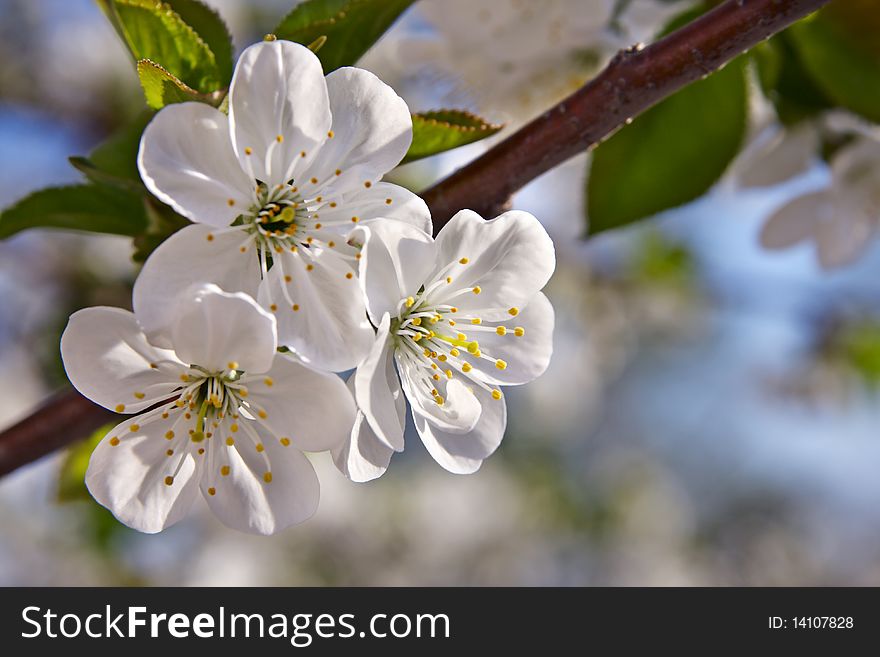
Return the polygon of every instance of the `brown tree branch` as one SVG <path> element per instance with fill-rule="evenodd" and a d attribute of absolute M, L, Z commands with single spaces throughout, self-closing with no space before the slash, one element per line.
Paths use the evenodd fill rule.
<path fill-rule="evenodd" d="M 728 0 L 705 15 L 646 48 L 621 51 L 598 77 L 477 159 L 423 193 L 432 212 L 435 229 L 440 229 L 457 210 L 468 207 L 488 217 L 499 213 L 514 192 L 550 169 L 600 142 L 631 118 L 693 81 L 720 68 L 737 55 L 824 5 L 830 0 Z M 0 434 L 0 476 L 72 442 L 118 416 L 90 402 L 70 388 L 55 394 L 26 418 Z"/>
<path fill-rule="evenodd" d="M 421 194 L 431 209 L 435 233 L 460 209 L 469 208 L 488 218 L 498 214 L 513 194 L 534 179 L 572 157 L 598 144 L 626 122 L 690 83 L 717 70 L 740 54 L 822 6 L 831 0 L 728 0 L 692 22 L 643 49 L 633 48 L 619 52 L 602 72 L 583 87 L 481 156 Z"/>

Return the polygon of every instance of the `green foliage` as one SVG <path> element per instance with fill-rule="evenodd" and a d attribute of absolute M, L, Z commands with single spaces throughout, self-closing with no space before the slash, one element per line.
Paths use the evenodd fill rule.
<path fill-rule="evenodd" d="M 784 123 L 790 125 L 811 117 L 833 106 L 833 104 L 816 84 L 800 60 L 788 34 L 783 32 L 756 47 L 751 54 L 756 63 L 762 89 L 774 105 L 780 120 Z"/>
<path fill-rule="evenodd" d="M 587 187 L 587 211 L 590 234 L 626 225 L 697 198 L 708 190 L 724 172 L 741 147 L 747 124 L 747 88 L 744 62 L 741 57 L 714 74 L 687 87 L 650 109 L 614 135 L 595 150 Z"/>
<path fill-rule="evenodd" d="M 141 188 L 140 178 L 137 166 L 137 158 L 141 136 L 144 129 L 153 115 L 151 112 L 144 112 L 130 123 L 120 129 L 103 142 L 93 149 L 87 158 L 70 158 L 88 162 L 92 169 L 99 171 L 104 176 L 99 182 L 105 182 L 109 180 L 136 185 Z"/>
<path fill-rule="evenodd" d="M 880 13 L 875 2 L 866 2 L 862 0 L 849 0 L 849 2 L 833 4 L 809 19 L 799 22 L 790 28 L 790 36 L 803 65 L 818 86 L 833 102 L 876 122 L 880 122 L 880 42 L 877 37 L 880 32 Z"/>
<path fill-rule="evenodd" d="M 32 228 L 59 228 L 131 236 L 135 236 L 146 230 L 147 222 L 143 199 L 140 195 L 107 185 L 86 184 L 72 186 L 47 188 L 33 193 L 0 214 L 0 239 L 8 237 L 20 231 Z"/>
<path fill-rule="evenodd" d="M 231 38 L 228 28 L 216 11 L 199 0 L 165 0 L 166 4 L 188 25 L 195 31 L 208 46 L 213 53 L 223 86 L 227 85 L 231 79 L 233 70 L 233 47 Z"/>
<path fill-rule="evenodd" d="M 107 424 L 97 429 L 88 437 L 74 444 L 68 449 L 59 469 L 56 495 L 59 502 L 68 502 L 89 499 L 89 494 L 84 482 L 85 475 L 91 454 L 97 445 L 112 428 L 114 424 Z"/>
<path fill-rule="evenodd" d="M 162 67 L 149 59 L 142 59 L 137 62 L 137 73 L 142 86 L 147 103 L 152 109 L 160 109 L 169 104 L 194 101 L 208 101 L 208 97 L 197 92 L 189 87 Z"/>
<path fill-rule="evenodd" d="M 462 110 L 437 110 L 428 112 L 413 114 L 413 141 L 403 161 L 407 163 L 481 140 L 498 132 L 504 126 L 491 124 L 480 117 Z"/>
<path fill-rule="evenodd" d="M 328 40 L 317 52 L 326 74 L 342 66 L 352 65 L 378 40 L 400 15 L 412 4 L 415 0 L 306 0 L 294 8 L 280 23 L 273 32 L 278 38 L 290 40 L 308 46 L 324 35 Z"/>
<path fill-rule="evenodd" d="M 877 388 L 880 384 L 880 324 L 876 321 L 866 320 L 855 323 L 844 330 L 841 335 L 839 348 L 844 360 L 853 371 L 857 373 L 867 386 Z"/>

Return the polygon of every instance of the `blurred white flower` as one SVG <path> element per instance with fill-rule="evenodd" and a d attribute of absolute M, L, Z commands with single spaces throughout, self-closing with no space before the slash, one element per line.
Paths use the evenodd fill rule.
<path fill-rule="evenodd" d="M 237 64 L 229 94 L 229 116 L 203 103 L 174 104 L 161 110 L 143 133 L 138 164 L 145 183 L 156 196 L 198 224 L 179 231 L 158 248 L 147 261 L 134 289 L 134 306 L 151 337 L 172 319 L 158 290 L 181 289 L 195 280 L 211 280 L 225 289 L 247 292 L 276 315 L 280 342 L 296 350 L 305 361 L 329 370 L 352 369 L 365 355 L 373 338 L 355 278 L 356 249 L 346 244 L 346 235 L 356 224 L 380 217 L 399 219 L 426 229 L 431 219 L 424 201 L 404 188 L 379 181 L 406 154 L 412 138 L 411 118 L 404 100 L 371 73 L 360 69 L 342 67 L 324 78 L 318 58 L 305 47 L 285 40 L 257 44 L 246 49 Z"/>
<path fill-rule="evenodd" d="M 393 452 L 404 449 L 405 395 L 417 430 L 425 446 L 437 462 L 452 473 L 473 473 L 499 445 L 506 427 L 506 405 L 498 386 L 526 384 L 544 372 L 551 358 L 554 311 L 548 299 L 540 292 L 556 268 L 553 243 L 535 216 L 514 210 L 487 222 L 470 210 L 457 213 L 435 239 L 403 222 L 382 222 L 362 229 L 361 284 L 370 318 L 378 330 L 371 352 L 354 374 L 353 386 L 359 413 L 350 441 L 333 451 L 337 467 L 350 478 L 361 481 L 382 475 Z"/>
<path fill-rule="evenodd" d="M 830 159 L 831 179 L 827 187 L 800 196 L 782 206 L 765 223 L 760 236 L 762 246 L 771 249 L 783 249 L 802 242 L 815 242 L 819 263 L 823 268 L 829 269 L 849 264 L 861 255 L 880 226 L 880 135 L 865 132 L 856 136 L 853 141 L 840 148 Z"/>
<path fill-rule="evenodd" d="M 668 19 L 688 4 L 659 2 L 655 0 L 633 0 L 616 16 L 614 0 L 427 0 L 419 5 L 421 11 L 439 34 L 434 49 L 422 49 L 423 58 L 432 60 L 428 63 L 454 80 L 482 112 L 499 113 L 513 124 L 524 123 L 579 88 L 602 67 L 616 50 L 652 38 Z"/>
<path fill-rule="evenodd" d="M 267 535 L 309 518 L 318 506 L 319 484 L 311 464 L 301 450 L 318 451 L 337 446 L 349 432 L 354 419 L 354 404 L 342 381 L 333 374 L 319 373 L 277 352 L 276 319 L 243 293 L 226 293 L 211 284 L 184 292 L 172 306 L 175 319 L 165 336 L 170 349 L 158 347 L 147 338 L 139 324 L 140 316 L 110 306 L 87 308 L 72 315 L 61 341 L 62 359 L 71 382 L 85 397 L 116 412 L 139 414 L 111 429 L 92 454 L 85 480 L 91 494 L 126 525 L 151 534 L 162 530 L 183 518 L 200 489 L 215 515 L 230 528 Z"/>

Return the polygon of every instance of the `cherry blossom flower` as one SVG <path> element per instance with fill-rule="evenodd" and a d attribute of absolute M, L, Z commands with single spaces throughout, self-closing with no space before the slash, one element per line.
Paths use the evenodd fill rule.
<path fill-rule="evenodd" d="M 118 308 L 91 307 L 72 314 L 61 341 L 62 356 L 69 379 L 84 396 L 111 410 L 135 415 L 110 430 L 92 454 L 85 480 L 90 493 L 122 522 L 143 532 L 156 533 L 182 519 L 200 491 L 216 516 L 230 528 L 267 535 L 309 518 L 317 508 L 319 493 L 318 479 L 303 450 L 321 452 L 345 440 L 354 420 L 355 406 L 343 382 L 335 375 L 318 372 L 277 351 L 276 319 L 245 294 L 224 292 L 212 284 L 188 290 L 173 304 L 175 320 L 165 336 L 170 348 L 159 347 L 143 333 L 140 316 Z"/>
<path fill-rule="evenodd" d="M 556 267 L 553 243 L 537 219 L 526 212 L 510 211 L 488 222 L 467 209 L 455 215 L 435 239 L 403 222 L 384 222 L 362 229 L 363 246 L 360 283 L 366 296 L 368 313 L 377 330 L 375 341 L 367 358 L 359 366 L 351 381 L 359 412 L 350 440 L 333 450 L 334 463 L 348 477 L 361 481 L 377 477 L 387 468 L 392 452 L 403 450 L 406 398 L 418 433 L 433 458 L 448 471 L 472 474 L 499 445 L 506 427 L 506 405 L 500 386 L 525 384 L 544 372 L 551 356 L 554 311 L 541 291 Z"/>
<path fill-rule="evenodd" d="M 810 242 L 815 244 L 819 263 L 825 270 L 851 264 L 863 253 L 880 228 L 880 132 L 865 129 L 857 131 L 851 141 L 833 154 L 830 160 L 830 180 L 827 186 L 796 197 L 779 208 L 765 223 L 760 236 L 762 246 L 771 249 L 784 249 L 799 243 Z"/>
<path fill-rule="evenodd" d="M 309 49 L 288 41 L 271 41 L 248 47 L 240 56 L 229 91 L 229 116 L 203 103 L 172 104 L 159 112 L 143 133 L 138 163 L 143 181 L 157 197 L 194 222 L 168 239 L 148 259 L 134 289 L 134 305 L 147 335 L 154 338 L 172 318 L 158 291 L 183 289 L 195 280 L 210 280 L 227 290 L 247 292 L 276 316 L 279 341 L 295 350 L 305 361 L 335 372 L 356 366 L 373 339 L 356 280 L 356 249 L 348 245 L 346 235 L 356 226 L 379 217 L 402 220 L 425 229 L 431 220 L 425 202 L 407 190 L 379 180 L 403 158 L 412 140 L 412 120 L 404 100 L 371 73 L 357 68 L 341 68 L 324 77 L 319 60 Z"/>

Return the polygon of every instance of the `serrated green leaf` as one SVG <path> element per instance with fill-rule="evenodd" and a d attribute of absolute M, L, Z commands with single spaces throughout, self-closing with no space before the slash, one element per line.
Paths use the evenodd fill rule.
<path fill-rule="evenodd" d="M 59 228 L 131 236 L 141 234 L 147 228 L 147 219 L 142 196 L 113 187 L 87 184 L 71 186 L 48 188 L 32 193 L 0 214 L 0 240 L 21 231 L 32 228 Z"/>
<path fill-rule="evenodd" d="M 317 53 L 326 74 L 342 66 L 353 65 L 385 32 L 402 13 L 412 4 L 415 0 L 306 0 L 294 8 L 281 22 L 273 32 L 277 38 L 290 40 L 308 46 L 324 35 L 328 40 Z"/>
<path fill-rule="evenodd" d="M 481 140 L 497 133 L 504 126 L 492 124 L 478 116 L 462 110 L 437 110 L 412 115 L 413 127 L 413 141 L 402 163 L 406 163 L 430 156 Z"/>
<path fill-rule="evenodd" d="M 626 225 L 697 198 L 708 190 L 719 178 L 740 149 L 747 126 L 747 89 L 744 62 L 741 57 L 714 74 L 683 89 L 636 118 L 631 125 L 625 126 L 595 150 L 587 185 L 588 232 L 592 234 Z"/>
<path fill-rule="evenodd" d="M 148 59 L 158 64 L 175 77 L 191 88 L 203 93 L 213 92 L 222 86 L 224 79 L 214 54 L 206 41 L 167 4 L 158 0 L 108 0 L 101 5 L 108 14 L 137 61 Z"/>
<path fill-rule="evenodd" d="M 90 436 L 74 444 L 67 449 L 59 470 L 56 493 L 56 500 L 63 503 L 88 499 L 90 496 L 85 484 L 85 476 L 91 454 L 106 434 L 113 428 L 114 424 L 107 424 L 94 431 Z"/>
<path fill-rule="evenodd" d="M 233 68 L 233 44 L 228 28 L 219 14 L 213 9 L 200 0 L 164 0 L 178 14 L 181 19 L 197 33 L 213 52 L 215 60 L 223 85 L 227 86 L 231 79 Z"/>
<path fill-rule="evenodd" d="M 880 27 L 880 13 L 875 2 L 848 0 L 850 2 L 830 5 L 817 14 L 792 26 L 788 33 L 804 67 L 821 90 L 834 102 L 875 122 L 880 122 L 880 41 L 876 38 Z"/>
<path fill-rule="evenodd" d="M 149 59 L 143 59 L 137 62 L 137 72 L 148 106 L 154 109 L 160 109 L 168 104 L 197 101 L 209 102 L 209 97 L 194 90 L 186 85 L 162 67 Z"/>

